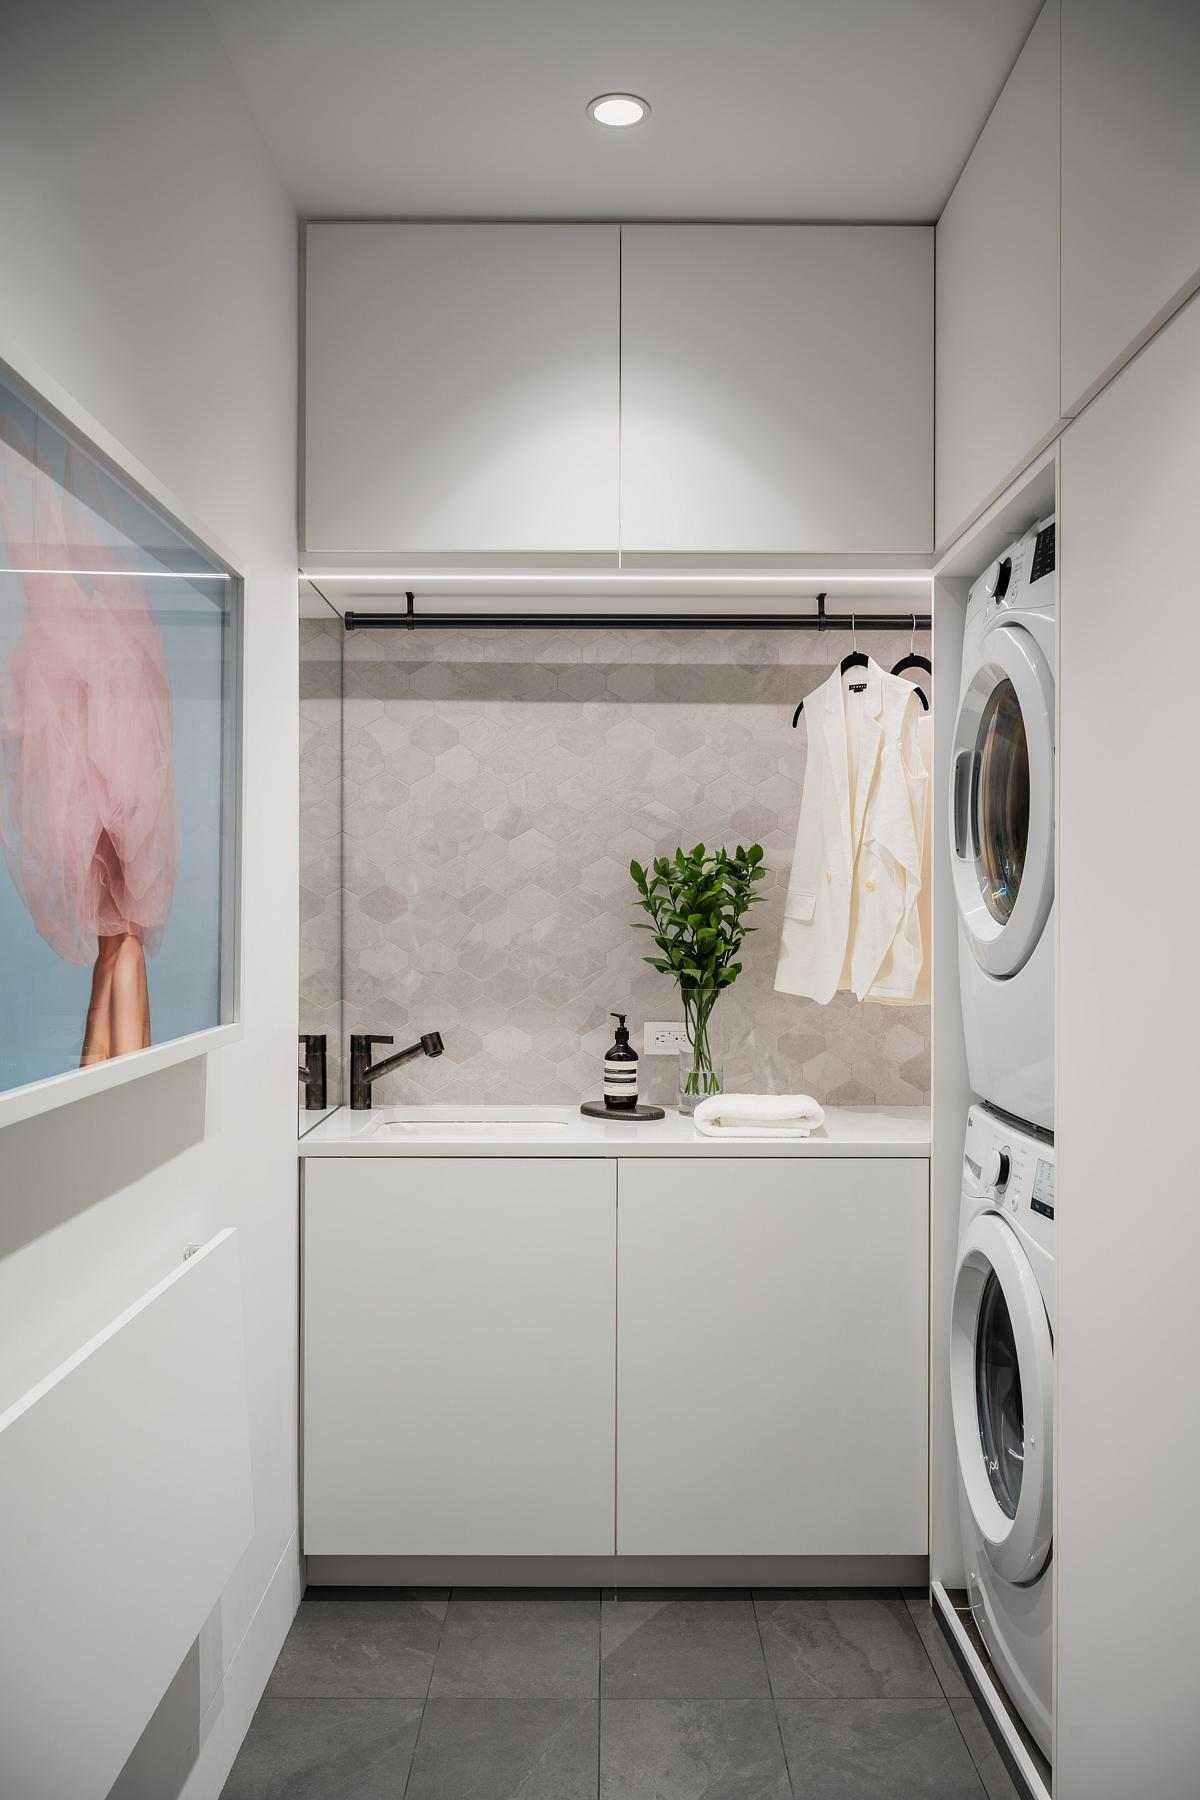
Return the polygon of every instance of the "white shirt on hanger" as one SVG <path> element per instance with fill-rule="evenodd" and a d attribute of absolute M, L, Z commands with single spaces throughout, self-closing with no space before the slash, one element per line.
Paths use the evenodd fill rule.
<path fill-rule="evenodd" d="M 922 710 L 913 685 L 869 660 L 865 671 L 835 672 L 804 701 L 809 736 L 805 783 L 777 966 L 775 989 L 828 1002 L 839 988 L 849 988 L 860 998 L 913 1001 L 925 958 L 919 909 L 929 781 L 919 725 Z"/>

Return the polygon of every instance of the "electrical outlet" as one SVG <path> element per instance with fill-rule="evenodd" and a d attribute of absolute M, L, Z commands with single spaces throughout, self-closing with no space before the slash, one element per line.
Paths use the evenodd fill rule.
<path fill-rule="evenodd" d="M 643 1033 L 643 1054 L 647 1056 L 673 1056 L 683 1051 L 687 1044 L 684 1022 L 645 1022 Z"/>

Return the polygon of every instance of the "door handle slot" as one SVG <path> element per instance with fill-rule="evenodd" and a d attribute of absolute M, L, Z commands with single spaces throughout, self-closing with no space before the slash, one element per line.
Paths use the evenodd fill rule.
<path fill-rule="evenodd" d="M 955 854 L 959 860 L 967 860 L 970 853 L 968 846 L 971 818 L 977 796 L 977 759 L 971 749 L 959 751 L 955 761 L 953 796 L 953 830 Z"/>

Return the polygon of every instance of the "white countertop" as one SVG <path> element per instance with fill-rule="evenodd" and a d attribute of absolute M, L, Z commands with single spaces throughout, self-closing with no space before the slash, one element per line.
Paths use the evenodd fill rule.
<path fill-rule="evenodd" d="M 670 1108 L 662 1121 L 641 1122 L 586 1118 L 575 1106 L 442 1106 L 384 1106 L 358 1112 L 340 1106 L 298 1142 L 300 1157 L 388 1156 L 753 1157 L 774 1158 L 883 1157 L 928 1158 L 930 1126 L 928 1109 L 909 1107 L 828 1108 L 824 1127 L 807 1139 L 715 1138 L 698 1133 L 691 1121 Z"/>

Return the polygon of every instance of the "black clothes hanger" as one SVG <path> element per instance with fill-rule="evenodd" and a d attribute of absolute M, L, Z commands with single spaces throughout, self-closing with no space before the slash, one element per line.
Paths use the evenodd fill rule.
<path fill-rule="evenodd" d="M 892 675 L 900 675 L 905 669 L 918 668 L 932 675 L 933 671 L 931 660 L 914 651 L 916 624 L 916 618 L 914 613 L 913 622 L 913 632 L 909 651 L 891 670 Z M 921 702 L 924 711 L 929 712 L 929 701 L 920 686 L 916 686 L 915 690 Z"/>
<path fill-rule="evenodd" d="M 857 649 L 855 616 L 852 609 L 851 616 L 853 641 L 855 646 L 850 653 L 843 657 L 839 666 L 839 677 L 856 667 L 866 668 L 870 665 L 868 656 Z M 792 720 L 792 728 L 797 729 L 804 706 L 803 698 L 795 709 Z M 823 601 L 824 594 L 818 597 Z"/>

